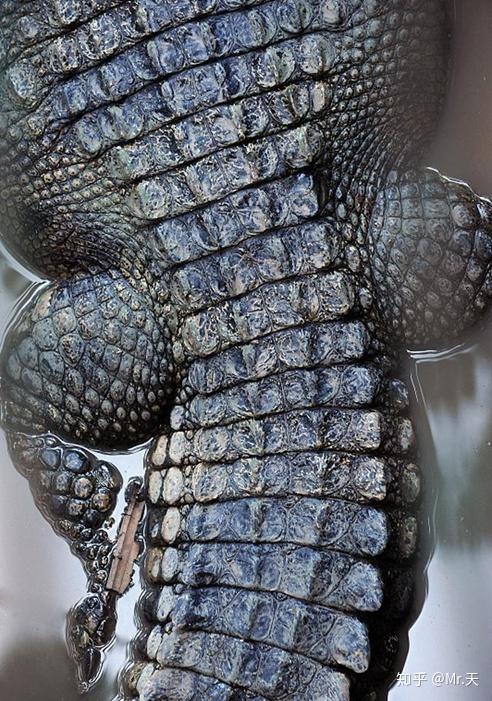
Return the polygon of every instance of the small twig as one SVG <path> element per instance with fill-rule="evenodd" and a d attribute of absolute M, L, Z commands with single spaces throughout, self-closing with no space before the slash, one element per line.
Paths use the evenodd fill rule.
<path fill-rule="evenodd" d="M 145 503 L 141 498 L 139 490 L 132 490 L 129 496 L 129 500 L 122 516 L 118 531 L 117 540 L 113 553 L 111 565 L 105 588 L 122 596 L 131 584 L 134 565 L 140 551 L 140 547 L 136 537 L 139 526 L 145 507 Z"/>

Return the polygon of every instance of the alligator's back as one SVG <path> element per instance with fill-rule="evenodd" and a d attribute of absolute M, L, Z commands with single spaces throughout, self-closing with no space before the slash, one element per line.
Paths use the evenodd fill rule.
<path fill-rule="evenodd" d="M 365 192 L 368 179 L 374 186 L 390 160 L 414 152 L 432 129 L 442 88 L 440 48 L 436 35 L 441 19 L 438 2 L 419 3 L 397 0 L 388 3 L 336 0 L 181 0 L 118 2 L 111 0 L 51 0 L 47 2 L 5 2 L 1 10 L 3 63 L 0 91 L 3 115 L 0 129 L 2 208 L 7 243 L 44 274 L 55 276 L 93 265 L 113 265 L 131 275 L 135 257 L 144 256 L 154 264 L 175 239 L 175 263 L 179 263 L 180 248 L 200 245 L 198 210 L 208 213 L 216 228 L 222 229 L 243 217 L 246 226 L 269 228 L 270 222 L 261 219 L 258 184 L 275 182 L 271 196 L 279 203 L 296 197 L 302 207 L 303 190 L 286 177 L 307 170 L 319 181 L 313 191 L 330 190 L 328 208 L 355 222 L 358 191 L 349 192 L 354 183 Z M 225 230 L 215 246 L 230 245 Z M 251 198 L 233 196 L 252 189 Z"/>

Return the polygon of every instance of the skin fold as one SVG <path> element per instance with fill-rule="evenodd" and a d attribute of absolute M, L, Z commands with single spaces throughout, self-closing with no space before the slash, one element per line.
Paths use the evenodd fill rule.
<path fill-rule="evenodd" d="M 146 506 L 140 630 L 122 678 L 121 697 L 143 701 L 375 701 L 392 680 L 419 570 L 420 478 L 406 388 L 398 374 L 405 348 L 445 346 L 480 319 L 491 297 L 492 207 L 464 184 L 423 166 L 423 156 L 438 122 L 448 71 L 448 24 L 441 0 L 4 0 L 0 6 L 0 212 L 4 244 L 22 262 L 47 281 L 10 327 L 1 355 L 2 418 L 14 464 L 28 479 L 40 509 L 81 560 L 88 577 L 88 594 L 68 616 L 68 642 L 83 689 L 99 678 L 105 648 L 114 637 L 116 595 L 106 587 L 114 544 L 106 529 L 123 484 L 116 468 L 89 451 L 124 451 L 151 440 L 142 471 Z"/>

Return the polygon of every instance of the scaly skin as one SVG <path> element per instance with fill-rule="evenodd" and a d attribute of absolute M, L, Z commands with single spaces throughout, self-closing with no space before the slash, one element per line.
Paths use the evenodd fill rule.
<path fill-rule="evenodd" d="M 0 8 L 2 120 L 0 126 L 1 209 L 6 243 L 18 258 L 50 280 L 12 327 L 2 353 L 3 415 L 14 461 L 29 479 L 44 512 L 87 567 L 90 594 L 72 613 L 69 637 L 82 682 L 92 684 L 100 671 L 101 651 L 114 634 L 114 600 L 105 588 L 111 546 L 103 528 L 119 487 L 116 471 L 87 454 L 82 485 L 70 472 L 71 443 L 123 450 L 154 437 L 146 462 L 146 521 L 145 592 L 141 609 L 142 625 L 121 693 L 140 701 L 344 701 L 376 698 L 394 671 L 400 624 L 410 604 L 417 565 L 420 479 L 405 387 L 396 375 L 403 347 L 447 342 L 479 318 L 491 292 L 492 210 L 465 186 L 419 166 L 437 122 L 446 80 L 447 28 L 441 0 L 48 0 L 5 0 Z"/>

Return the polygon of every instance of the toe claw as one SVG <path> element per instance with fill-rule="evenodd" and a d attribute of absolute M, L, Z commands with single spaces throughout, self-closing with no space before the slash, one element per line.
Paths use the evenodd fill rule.
<path fill-rule="evenodd" d="M 104 659 L 104 650 L 114 641 L 116 624 L 115 596 L 108 592 L 88 594 L 71 609 L 67 618 L 67 640 L 70 654 L 76 666 L 79 689 L 84 692 L 91 688 L 101 675 Z"/>

